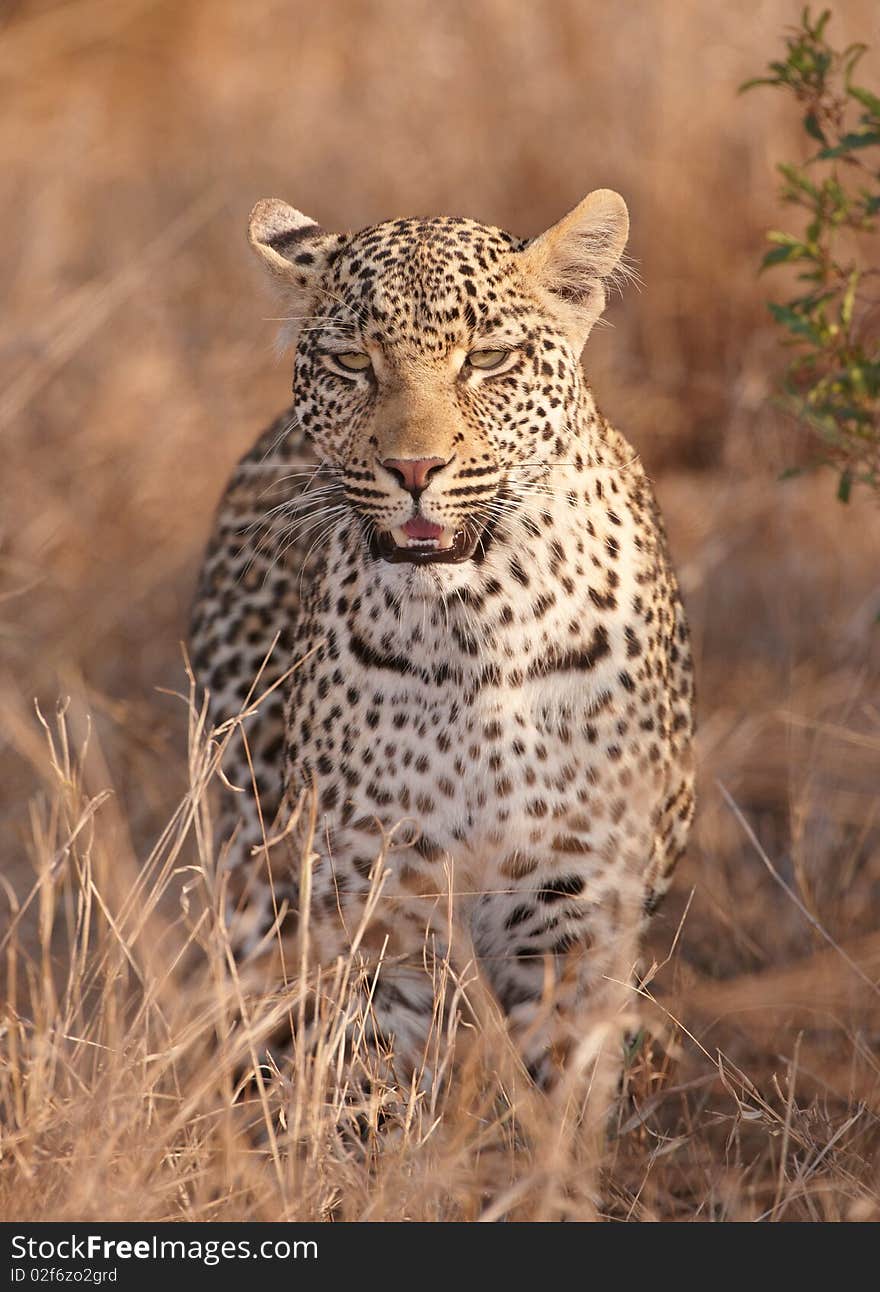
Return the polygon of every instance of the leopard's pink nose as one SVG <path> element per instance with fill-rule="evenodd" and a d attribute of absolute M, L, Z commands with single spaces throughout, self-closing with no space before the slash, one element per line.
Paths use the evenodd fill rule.
<path fill-rule="evenodd" d="M 432 477 L 436 472 L 447 464 L 445 460 L 435 457 L 414 459 L 387 459 L 382 462 L 382 466 L 396 476 L 402 487 L 416 496 L 423 492 Z"/>

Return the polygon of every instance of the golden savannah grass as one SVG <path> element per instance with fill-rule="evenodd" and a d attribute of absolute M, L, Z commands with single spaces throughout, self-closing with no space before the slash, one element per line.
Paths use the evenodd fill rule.
<path fill-rule="evenodd" d="M 861 496 L 840 508 L 824 476 L 777 482 L 798 440 L 767 399 L 780 363 L 754 268 L 775 215 L 773 162 L 797 150 L 799 125 L 772 93 L 736 100 L 736 87 L 764 63 L 797 6 L 752 0 L 729 13 L 694 2 L 638 6 L 408 3 L 304 5 L 75 0 L 63 6 L 19 2 L 0 15 L 0 76 L 16 109 L 0 121 L 5 310 L 0 325 L 3 496 L 0 526 L 3 836 L 0 1211 L 4 1219 L 536 1219 L 591 1217 L 595 1147 L 570 1120 L 549 1131 L 474 975 L 443 984 L 463 1005 L 456 1035 L 432 1038 L 459 1075 L 435 1100 L 408 1091 L 395 1134 L 370 1134 L 381 1109 L 360 1106 L 340 1062 L 342 1021 L 355 1006 L 356 966 L 343 962 L 320 986 L 319 1048 L 235 1100 L 236 1082 L 278 1020 L 307 997 L 253 996 L 236 975 L 219 915 L 212 785 L 222 733 L 208 733 L 179 649 L 202 545 L 228 469 L 285 401 L 289 373 L 272 358 L 272 324 L 249 263 L 243 232 L 251 200 L 274 190 L 339 229 L 416 211 L 463 212 L 527 234 L 545 227 L 593 184 L 621 190 L 633 214 L 632 250 L 645 286 L 614 305 L 584 355 L 599 403 L 638 445 L 660 496 L 694 634 L 699 698 L 700 808 L 690 851 L 652 928 L 633 1005 L 626 1076 L 602 1161 L 600 1213 L 616 1220 L 869 1220 L 878 1218 L 880 737 L 876 504 Z M 876 7 L 857 0 L 835 15 L 835 39 L 873 43 L 868 83 L 878 82 Z M 361 1114 L 365 1148 L 335 1134 L 335 1122 Z"/>

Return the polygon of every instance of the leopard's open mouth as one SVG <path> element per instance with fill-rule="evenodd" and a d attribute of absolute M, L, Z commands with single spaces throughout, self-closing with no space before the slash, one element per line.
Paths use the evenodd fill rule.
<path fill-rule="evenodd" d="M 378 531 L 373 535 L 372 546 L 374 555 L 391 563 L 408 563 L 419 565 L 442 563 L 460 563 L 481 555 L 489 536 L 488 528 L 470 523 L 458 529 L 436 525 L 420 517 L 415 517 L 402 527 L 387 531 Z"/>

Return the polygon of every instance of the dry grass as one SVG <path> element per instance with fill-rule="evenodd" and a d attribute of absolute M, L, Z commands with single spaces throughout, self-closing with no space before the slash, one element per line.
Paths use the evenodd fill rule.
<path fill-rule="evenodd" d="M 455 1048 L 462 1071 L 440 1103 L 404 1096 L 404 1126 L 357 1149 L 331 1129 L 356 1098 L 338 1071 L 341 1014 L 353 1000 L 354 968 L 327 987 L 316 1058 L 234 1105 L 234 1077 L 288 1004 L 236 983 L 219 920 L 207 787 L 212 753 L 190 703 L 178 643 L 210 512 L 233 460 L 284 401 L 288 375 L 271 361 L 271 333 L 242 241 L 251 200 L 275 191 L 333 227 L 425 210 L 461 211 L 529 233 L 549 223 L 591 186 L 614 185 L 627 196 L 644 290 L 613 306 L 585 359 L 602 404 L 635 441 L 657 480 L 694 630 L 700 694 L 701 805 L 692 849 L 651 935 L 642 1020 L 604 1169 L 603 1212 L 619 1219 L 878 1219 L 880 990 L 880 685 L 877 504 L 835 505 L 827 479 L 775 482 L 796 441 L 766 403 L 777 359 L 754 273 L 763 228 L 774 221 L 772 161 L 796 148 L 797 126 L 772 94 L 736 101 L 735 85 L 764 64 L 795 5 L 756 0 L 725 10 L 690 0 L 635 5 L 341 1 L 332 4 L 71 0 L 0 5 L 0 89 L 17 110 L 0 120 L 4 316 L 0 321 L 0 414 L 4 453 L 0 553 L 5 1008 L 0 1039 L 0 1207 L 4 1218 L 535 1218 L 590 1215 L 590 1148 L 569 1123 L 549 1136 L 473 980 L 445 984 L 473 1004 L 482 1028 L 462 1024 Z M 876 5 L 852 0 L 835 16 L 835 39 L 880 41 Z M 59 694 L 73 697 L 65 717 L 40 726 L 31 701 L 52 716 Z M 876 53 L 862 79 L 879 80 Z"/>

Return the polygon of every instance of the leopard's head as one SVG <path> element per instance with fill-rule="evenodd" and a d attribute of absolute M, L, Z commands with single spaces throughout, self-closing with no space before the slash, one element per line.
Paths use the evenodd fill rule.
<path fill-rule="evenodd" d="M 363 519 L 365 540 L 378 563 L 437 567 L 437 575 L 481 559 L 498 520 L 551 465 L 571 457 L 574 432 L 570 424 L 581 383 L 579 356 L 589 332 L 605 307 L 608 284 L 619 268 L 628 232 L 627 206 L 615 192 L 598 189 L 544 234 L 526 243 L 498 229 L 460 218 L 400 219 L 347 235 L 331 233 L 278 199 L 260 201 L 251 216 L 249 241 L 283 289 L 286 332 L 296 349 L 294 381 L 295 415 L 327 466 L 336 473 L 347 504 Z"/>

